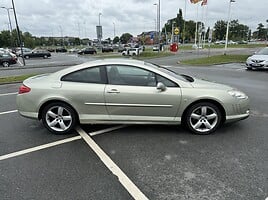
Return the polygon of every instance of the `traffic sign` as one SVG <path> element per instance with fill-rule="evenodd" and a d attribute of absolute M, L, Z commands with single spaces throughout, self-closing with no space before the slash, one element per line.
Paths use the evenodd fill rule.
<path fill-rule="evenodd" d="M 179 28 L 177 26 L 174 30 L 174 34 L 177 35 L 179 34 Z"/>

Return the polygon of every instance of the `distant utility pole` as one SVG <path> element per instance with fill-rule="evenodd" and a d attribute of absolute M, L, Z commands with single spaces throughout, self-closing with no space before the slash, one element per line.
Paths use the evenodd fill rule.
<path fill-rule="evenodd" d="M 234 0 L 230 0 L 229 4 L 228 15 L 228 19 L 226 33 L 225 46 L 224 50 L 224 54 L 225 56 L 227 51 L 228 37 L 229 31 L 230 17 L 231 3 L 236 1 Z"/>
<path fill-rule="evenodd" d="M 16 13 L 15 9 L 14 0 L 12 0 L 12 5 L 14 13 L 15 21 L 17 30 L 18 38 L 20 46 L 23 63 L 23 66 L 25 66 L 25 62 L 24 55 L 22 47 L 22 42 L 19 28 L 17 20 Z"/>

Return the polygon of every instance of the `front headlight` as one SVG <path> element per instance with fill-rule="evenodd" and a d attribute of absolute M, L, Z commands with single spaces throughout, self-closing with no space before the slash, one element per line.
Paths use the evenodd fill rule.
<path fill-rule="evenodd" d="M 251 61 L 251 57 L 248 57 L 246 61 L 246 63 L 252 62 Z"/>
<path fill-rule="evenodd" d="M 247 99 L 248 97 L 246 94 L 240 91 L 236 90 L 231 90 L 227 92 L 229 93 L 227 94 L 229 94 L 235 98 L 242 99 Z"/>

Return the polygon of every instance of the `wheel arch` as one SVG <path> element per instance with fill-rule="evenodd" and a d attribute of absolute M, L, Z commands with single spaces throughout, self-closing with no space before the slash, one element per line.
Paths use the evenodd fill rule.
<path fill-rule="evenodd" d="M 50 104 L 53 103 L 58 103 L 56 102 L 60 103 L 63 103 L 71 107 L 75 113 L 75 117 L 76 117 L 78 124 L 80 121 L 79 116 L 76 110 L 72 105 L 65 101 L 61 100 L 49 100 L 45 102 L 44 102 L 41 106 L 38 111 L 38 119 L 40 120 L 42 116 L 42 113 L 45 107 Z"/>
<path fill-rule="evenodd" d="M 184 111 L 183 110 L 182 119 L 182 123 L 185 123 L 186 115 L 188 111 L 194 104 L 207 102 L 211 103 L 218 107 L 221 113 L 222 118 L 222 122 L 220 123 L 223 123 L 226 119 L 226 112 L 223 106 L 222 105 L 222 104 L 215 100 L 211 99 L 200 99 L 196 101 L 195 101 L 188 105 Z"/>

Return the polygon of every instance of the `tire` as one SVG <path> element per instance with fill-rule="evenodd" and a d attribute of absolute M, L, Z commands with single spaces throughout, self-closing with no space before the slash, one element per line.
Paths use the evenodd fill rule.
<path fill-rule="evenodd" d="M 252 67 L 247 67 L 247 70 L 250 71 L 252 70 Z"/>
<path fill-rule="evenodd" d="M 3 67 L 9 67 L 10 65 L 10 63 L 6 61 L 5 60 L 2 64 Z"/>
<path fill-rule="evenodd" d="M 62 134 L 66 134 L 70 133 L 72 129 L 73 129 L 77 122 L 77 120 L 75 112 L 70 106 L 64 103 L 60 102 L 57 102 L 49 104 L 43 109 L 42 113 L 41 118 L 44 125 L 48 130 L 54 134 L 60 135 Z"/>
<path fill-rule="evenodd" d="M 207 102 L 203 102 L 192 105 L 189 109 L 188 108 L 185 119 L 185 124 L 189 130 L 193 133 L 201 135 L 205 135 L 213 133 L 219 126 L 221 124 L 222 118 L 222 114 L 219 108 L 215 105 L 211 103 Z"/>
<path fill-rule="evenodd" d="M 25 56 L 26 60 L 27 59 L 31 58 L 29 56 Z"/>
<path fill-rule="evenodd" d="M 44 60 L 45 59 L 49 57 L 46 55 L 43 56 Z"/>

